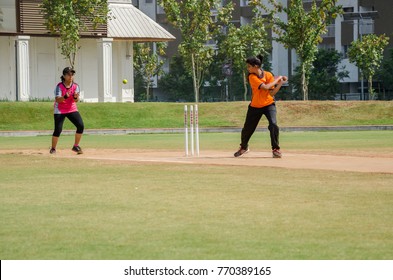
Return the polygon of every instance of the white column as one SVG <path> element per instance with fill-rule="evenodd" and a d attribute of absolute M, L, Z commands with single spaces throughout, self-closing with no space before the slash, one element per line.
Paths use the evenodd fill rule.
<path fill-rule="evenodd" d="M 98 81 L 98 102 L 113 102 L 112 71 L 112 46 L 113 38 L 103 38 L 98 40 Z"/>
<path fill-rule="evenodd" d="M 17 63 L 16 67 L 17 71 L 17 90 L 16 92 L 18 101 L 29 101 L 30 91 L 30 86 L 29 63 L 29 44 L 30 36 L 16 36 L 16 59 Z"/>
<path fill-rule="evenodd" d="M 274 39 L 272 45 L 272 71 L 274 75 L 284 75 L 289 77 L 290 73 L 288 73 L 289 65 L 289 54 L 288 49 L 286 49 L 281 43 L 277 43 Z M 278 14 L 278 17 L 285 22 L 287 22 L 288 21 L 287 14 L 283 12 Z M 286 8 L 288 5 L 288 1 L 286 0 L 281 0 L 281 2 Z M 272 37 L 275 38 L 279 35 L 272 31 Z"/>
<path fill-rule="evenodd" d="M 337 16 L 335 20 L 335 50 L 339 52 L 341 52 L 343 51 L 342 46 L 341 36 L 342 36 L 341 32 L 342 32 L 341 28 L 342 24 L 342 18 L 339 16 Z"/>
<path fill-rule="evenodd" d="M 127 79 L 128 83 L 123 85 L 121 94 L 121 98 L 120 102 L 134 102 L 134 86 L 133 65 L 133 42 L 126 42 L 125 45 L 126 50 L 125 53 L 124 57 L 121 58 L 120 63 L 122 63 L 122 75 L 123 79 Z"/>

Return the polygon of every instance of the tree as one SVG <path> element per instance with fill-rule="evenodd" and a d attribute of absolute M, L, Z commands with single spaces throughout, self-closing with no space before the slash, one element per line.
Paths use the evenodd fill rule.
<path fill-rule="evenodd" d="M 385 98 L 389 99 L 393 99 L 393 48 L 389 49 L 389 57 L 388 57 L 382 61 L 382 63 L 381 67 L 377 73 L 379 79 L 382 83 L 384 88 L 385 96 Z M 386 96 L 386 91 L 388 91 L 388 96 Z"/>
<path fill-rule="evenodd" d="M 350 62 L 355 64 L 361 71 L 361 80 L 366 76 L 368 81 L 368 85 L 370 97 L 372 99 L 376 98 L 372 87 L 372 83 L 373 77 L 380 66 L 383 58 L 383 53 L 385 49 L 389 42 L 389 38 L 384 34 L 378 36 L 374 34 L 371 34 L 363 36 L 362 40 L 357 40 L 352 42 L 348 50 L 348 56 Z"/>
<path fill-rule="evenodd" d="M 316 59 L 313 61 L 312 68 L 310 73 L 308 90 L 309 88 L 309 100 L 334 100 L 336 95 L 340 90 L 340 81 L 349 76 L 349 72 L 343 69 L 339 69 L 339 65 L 342 60 L 342 54 L 335 50 L 331 50 L 319 49 L 316 55 Z M 294 87 L 294 99 L 301 99 L 301 74 L 298 66 L 295 70 L 295 75 L 291 78 L 291 83 Z"/>
<path fill-rule="evenodd" d="M 45 21 L 45 25 L 52 34 L 56 34 L 60 36 L 60 47 L 62 55 L 69 60 L 71 67 L 74 67 L 76 55 L 79 48 L 78 43 L 80 39 L 80 32 L 88 29 L 88 25 L 92 24 L 94 29 L 100 25 L 106 23 L 109 17 L 107 0 L 43 0 L 41 6 Z"/>
<path fill-rule="evenodd" d="M 214 101 L 224 101 L 228 100 L 229 96 L 229 82 L 228 84 L 229 79 L 225 79 L 223 71 L 224 60 L 219 56 L 217 52 L 214 53 L 212 62 L 209 66 L 205 74 L 204 79 L 204 85 L 201 90 L 200 95 L 200 100 L 209 102 Z"/>
<path fill-rule="evenodd" d="M 251 23 L 237 27 L 233 24 L 229 24 L 227 34 L 218 38 L 218 48 L 220 53 L 226 58 L 228 63 L 232 66 L 233 70 L 241 74 L 243 79 L 243 96 L 244 100 L 247 100 L 247 82 L 245 64 L 247 57 L 251 56 L 255 56 L 259 54 L 266 56 L 270 50 L 271 46 L 267 38 L 267 33 L 265 29 L 265 23 L 263 17 L 254 17 Z"/>
<path fill-rule="evenodd" d="M 134 43 L 134 66 L 135 72 L 138 76 L 142 78 L 143 84 L 146 90 L 146 101 L 150 101 L 150 89 L 153 83 L 153 76 L 162 74 L 162 68 L 164 63 L 165 62 L 158 57 L 165 55 L 165 50 L 168 44 L 161 42 L 157 43 Z"/>
<path fill-rule="evenodd" d="M 170 23 L 181 31 L 182 38 L 182 42 L 179 46 L 179 52 L 183 57 L 188 69 L 191 69 L 195 99 L 195 103 L 199 101 L 199 90 L 203 82 L 204 73 L 212 61 L 213 57 L 213 49 L 205 44 L 212 39 L 213 33 L 220 29 L 221 23 L 224 25 L 228 22 L 230 14 L 232 10 L 232 3 L 229 3 L 227 7 L 220 7 L 221 1 L 213 0 L 207 0 L 203 1 L 197 0 L 159 0 L 162 6 Z M 212 10 L 217 10 L 217 20 L 212 17 Z"/>
<path fill-rule="evenodd" d="M 191 73 L 185 69 L 184 64 L 183 58 L 180 56 L 174 56 L 171 60 L 169 67 L 169 72 L 162 75 L 158 81 L 159 87 L 163 89 L 168 95 L 170 101 L 192 101 L 193 96 L 188 93 L 193 91 L 193 87 L 191 82 L 192 78 Z"/>
<path fill-rule="evenodd" d="M 260 18 L 264 15 L 262 11 L 267 12 L 272 23 L 271 25 L 273 30 L 277 35 L 274 39 L 278 42 L 283 44 L 286 48 L 295 50 L 300 63 L 300 67 L 302 91 L 304 100 L 308 100 L 308 83 L 311 67 L 318 49 L 317 45 L 323 41 L 321 35 L 327 32 L 327 26 L 342 10 L 340 6 L 336 6 L 338 0 L 324 0 L 318 1 L 318 6 L 315 0 L 312 2 L 310 10 L 306 11 L 303 5 L 304 0 L 291 0 L 286 8 L 276 0 L 267 0 L 270 5 L 269 7 L 258 0 L 251 0 L 249 4 L 262 8 L 259 14 Z M 287 21 L 277 17 L 277 13 L 283 13 L 287 14 Z"/>

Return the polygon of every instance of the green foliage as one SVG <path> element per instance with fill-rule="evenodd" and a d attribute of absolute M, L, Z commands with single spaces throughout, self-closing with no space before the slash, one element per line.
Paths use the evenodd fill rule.
<path fill-rule="evenodd" d="M 377 98 L 376 97 L 372 88 L 372 81 L 373 77 L 380 66 L 383 58 L 383 53 L 389 41 L 389 37 L 384 34 L 378 36 L 374 34 L 371 34 L 363 36 L 362 40 L 357 40 L 352 42 L 350 47 L 348 50 L 349 61 L 357 66 L 361 70 L 361 74 L 367 77 L 368 81 L 369 88 L 369 92 L 371 99 Z"/>
<path fill-rule="evenodd" d="M 247 86 L 245 60 L 250 56 L 254 56 L 261 54 L 266 57 L 271 48 L 270 42 L 268 41 L 264 18 L 260 17 L 253 17 L 251 23 L 238 27 L 232 23 L 228 25 L 226 34 L 218 37 L 218 49 L 220 53 L 232 67 L 232 70 L 240 74 L 242 78 L 243 86 L 243 100 L 247 100 Z M 253 12 L 257 12 L 255 7 Z"/>
<path fill-rule="evenodd" d="M 199 102 L 199 90 L 203 82 L 204 75 L 213 58 L 213 49 L 205 44 L 211 40 L 216 33 L 221 31 L 223 25 L 227 25 L 233 8 L 231 2 L 225 7 L 221 7 L 221 1 L 215 0 L 205 0 L 207 1 L 191 0 L 178 1 L 176 0 L 161 0 L 160 3 L 163 8 L 170 23 L 176 28 L 180 30 L 182 37 L 182 42 L 179 47 L 179 52 L 183 57 L 188 71 L 192 74 L 195 102 Z M 212 17 L 212 10 L 217 10 L 217 18 Z"/>
<path fill-rule="evenodd" d="M 94 29 L 101 24 L 105 24 L 108 19 L 108 9 L 107 0 L 43 0 L 41 6 L 45 21 L 46 26 L 51 33 L 59 35 L 61 40 L 60 45 L 61 52 L 64 57 L 69 60 L 71 66 L 74 67 L 76 54 L 79 48 L 78 45 L 81 31 L 87 30 L 87 24 L 92 24 Z"/>
<path fill-rule="evenodd" d="M 144 82 L 144 78 L 138 73 L 134 73 L 134 101 L 137 102 L 145 102 L 146 100 L 146 90 Z"/>
<path fill-rule="evenodd" d="M 343 69 L 339 69 L 339 65 L 342 60 L 342 56 L 337 50 L 331 50 L 319 49 L 316 55 L 316 59 L 312 62 L 312 68 L 310 72 L 308 90 L 309 88 L 309 100 L 334 100 L 335 96 L 340 90 L 340 80 L 342 80 L 346 77 L 348 77 L 348 71 Z M 295 74 L 290 81 L 294 88 L 293 98 L 297 100 L 301 99 L 302 95 L 301 86 L 301 72 L 299 66 L 295 70 Z"/>
<path fill-rule="evenodd" d="M 317 45 L 323 41 L 321 35 L 327 32 L 327 26 L 342 10 L 340 6 L 336 6 L 338 0 L 322 0 L 317 2 L 313 1 L 310 10 L 305 10 L 302 0 L 290 0 L 288 7 L 284 7 L 282 3 L 276 0 L 268 0 L 268 2 L 273 8 L 268 7 L 258 0 L 251 0 L 250 4 L 256 7 L 260 7 L 264 11 L 268 12 L 272 28 L 277 35 L 274 39 L 278 42 L 283 44 L 286 48 L 295 50 L 300 62 L 301 80 L 303 96 L 303 100 L 308 100 L 308 84 L 312 63 L 318 50 Z M 288 20 L 281 19 L 276 15 L 279 13 L 286 13 Z M 260 12 L 258 16 L 262 17 L 264 13 Z"/>
<path fill-rule="evenodd" d="M 219 52 L 220 52 L 226 55 L 227 59 L 231 61 L 234 69 L 242 71 L 245 69 L 245 59 L 250 56 L 255 56 L 259 54 L 266 55 L 271 48 L 271 44 L 268 41 L 263 19 L 258 17 L 254 17 L 251 23 L 237 27 L 233 24 L 228 25 L 228 33 L 224 36 L 223 40 L 219 41 Z"/>
<path fill-rule="evenodd" d="M 134 49 L 134 65 L 135 75 L 142 79 L 144 87 L 146 90 L 146 101 L 150 101 L 150 89 L 153 83 L 153 78 L 155 75 L 159 75 L 163 73 L 162 69 L 164 61 L 159 57 L 165 55 L 165 51 L 167 44 L 163 42 L 158 43 L 134 43 L 133 47 Z"/>
<path fill-rule="evenodd" d="M 378 77 L 382 83 L 385 93 L 385 98 L 389 99 L 393 99 L 393 48 L 389 50 L 389 57 L 388 57 L 382 61 L 381 67 L 377 73 Z"/>
<path fill-rule="evenodd" d="M 185 69 L 185 64 L 182 56 L 174 56 L 171 60 L 169 68 L 171 70 L 167 73 L 164 73 L 160 78 L 158 82 L 159 86 L 169 97 L 169 101 L 193 101 L 192 91 L 193 92 L 192 82 L 191 84 L 192 78 L 190 72 Z"/>

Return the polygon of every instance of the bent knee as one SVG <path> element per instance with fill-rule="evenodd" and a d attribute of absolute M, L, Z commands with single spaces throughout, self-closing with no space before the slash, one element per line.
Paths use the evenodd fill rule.
<path fill-rule="evenodd" d="M 53 132 L 52 136 L 56 137 L 60 137 L 62 130 L 57 130 L 57 129 Z"/>
<path fill-rule="evenodd" d="M 82 124 L 83 125 L 78 125 L 76 133 L 81 134 L 83 134 L 84 130 L 84 125 Z"/>

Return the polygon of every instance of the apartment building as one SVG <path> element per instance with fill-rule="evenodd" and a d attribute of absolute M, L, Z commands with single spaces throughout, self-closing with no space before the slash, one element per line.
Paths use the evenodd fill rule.
<path fill-rule="evenodd" d="M 339 16 L 332 24 L 328 26 L 328 32 L 323 35 L 323 42 L 318 47 L 328 49 L 334 49 L 342 53 L 344 58 L 341 65 L 349 72 L 349 77 L 342 81 L 342 92 L 347 99 L 364 99 L 366 95 L 360 92 L 367 92 L 367 84 L 363 82 L 363 91 L 358 68 L 349 62 L 347 55 L 348 48 L 352 41 L 356 40 L 362 36 L 373 33 L 379 35 L 384 33 L 392 38 L 387 49 L 393 47 L 393 18 L 391 14 L 393 11 L 393 0 L 339 0 L 337 4 L 342 6 L 346 16 Z M 177 30 L 174 30 L 166 20 L 164 11 L 159 5 L 157 0 L 133 0 L 134 5 L 177 37 L 177 40 L 169 44 L 168 53 L 169 57 L 175 54 L 177 50 L 177 46 L 181 41 L 181 37 Z M 298 64 L 296 53 L 292 50 L 288 50 L 273 40 L 272 44 L 273 48 L 270 56 L 273 72 L 285 75 L 291 75 Z M 254 15 L 252 9 L 248 4 L 248 0 L 234 0 L 235 10 L 233 14 L 233 23 L 239 25 L 248 24 Z M 303 0 L 305 7 L 310 6 L 313 0 Z M 286 6 L 291 0 L 278 0 Z M 221 4 L 225 5 L 229 0 L 223 0 Z M 278 15 L 285 20 L 286 14 Z M 276 34 L 270 34 L 274 37 Z"/>

